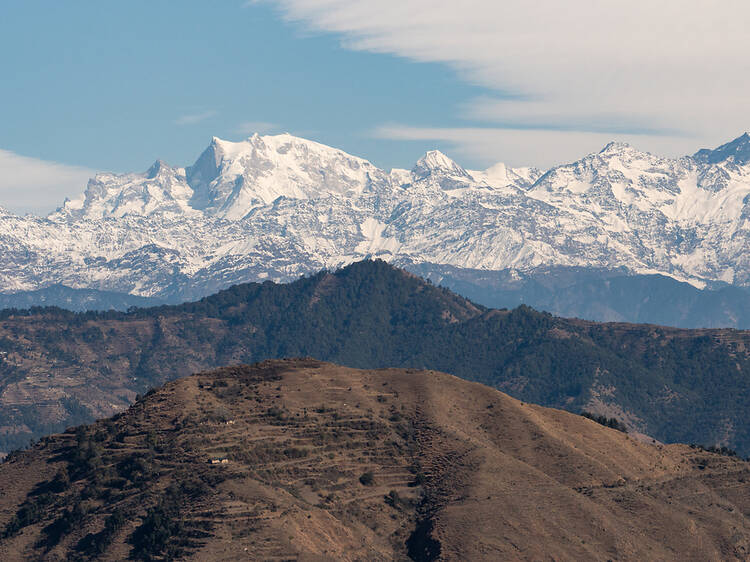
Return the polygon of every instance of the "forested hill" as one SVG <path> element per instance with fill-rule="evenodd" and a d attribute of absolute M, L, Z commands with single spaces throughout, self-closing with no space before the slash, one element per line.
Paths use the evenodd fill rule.
<path fill-rule="evenodd" d="M 435 369 L 493 386 L 523 400 L 575 411 L 587 410 L 620 419 L 632 429 L 665 441 L 726 445 L 750 454 L 750 427 L 745 418 L 750 402 L 750 332 L 727 330 L 681 330 L 648 325 L 602 324 L 556 318 L 523 306 L 512 311 L 488 310 L 381 261 L 362 261 L 334 273 L 325 272 L 285 285 L 267 283 L 240 285 L 194 303 L 137 310 L 126 313 L 73 313 L 56 309 L 38 309 L 26 312 L 4 311 L 0 316 L 0 450 L 7 450 L 27 443 L 29 438 L 119 411 L 153 385 L 215 366 L 284 357 L 310 356 L 354 367 L 407 367 Z"/>

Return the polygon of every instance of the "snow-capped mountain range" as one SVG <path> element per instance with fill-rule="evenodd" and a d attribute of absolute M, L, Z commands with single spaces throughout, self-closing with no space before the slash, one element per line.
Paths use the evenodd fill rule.
<path fill-rule="evenodd" d="M 16 216 L 0 208 L 0 292 L 26 291 L 57 284 L 175 300 L 198 297 L 238 282 L 269 279 L 284 280 L 324 268 L 333 268 L 367 257 L 379 257 L 399 265 L 428 264 L 485 271 L 513 270 L 523 275 L 552 265 L 663 274 L 701 288 L 718 284 L 750 286 L 750 137 L 746 134 L 715 150 L 701 150 L 691 157 L 663 158 L 614 142 L 599 152 L 546 171 L 497 165 L 483 171 L 467 170 L 437 150 L 429 152 L 409 170 L 382 170 L 363 159 L 311 141 L 285 134 L 253 137 L 238 143 L 215 138 L 192 166 L 180 168 L 158 161 L 144 174 L 100 174 L 90 180 L 85 192 L 47 217 Z"/>

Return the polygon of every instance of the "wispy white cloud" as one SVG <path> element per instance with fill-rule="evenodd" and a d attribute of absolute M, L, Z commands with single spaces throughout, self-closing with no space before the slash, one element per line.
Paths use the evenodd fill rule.
<path fill-rule="evenodd" d="M 747 70 L 747 22 L 750 18 L 750 4 L 745 0 L 727 0 L 718 6 L 713 0 L 598 0 L 543 0 L 532 2 L 524 0 L 378 0 L 264 0 L 277 6 L 287 18 L 301 23 L 311 30 L 340 34 L 345 48 L 402 56 L 415 61 L 445 63 L 464 79 L 489 89 L 488 96 L 467 101 L 461 117 L 495 129 L 495 137 L 507 136 L 507 145 L 523 130 L 534 129 L 540 132 L 525 136 L 539 138 L 548 130 L 547 148 L 555 139 L 612 138 L 638 134 L 637 145 L 650 150 L 673 146 L 671 153 L 690 145 L 688 150 L 729 140 L 750 126 L 750 105 L 746 102 L 750 76 Z M 534 160 L 543 153 L 531 146 L 527 159 Z"/>
<path fill-rule="evenodd" d="M 269 122 L 257 121 L 248 121 L 240 124 L 236 129 L 236 134 L 247 135 L 251 135 L 255 133 L 264 134 L 278 130 L 278 125 Z"/>
<path fill-rule="evenodd" d="M 31 213 L 39 215 L 47 214 L 60 206 L 66 196 L 75 196 L 84 191 L 87 182 L 96 172 L 89 169 L 36 159 L 22 156 L 9 151 L 0 150 L 0 206 L 17 213 Z"/>
<path fill-rule="evenodd" d="M 203 112 L 183 115 L 179 117 L 175 120 L 175 124 L 180 125 L 190 125 L 199 123 L 211 118 L 218 114 L 213 110 Z"/>

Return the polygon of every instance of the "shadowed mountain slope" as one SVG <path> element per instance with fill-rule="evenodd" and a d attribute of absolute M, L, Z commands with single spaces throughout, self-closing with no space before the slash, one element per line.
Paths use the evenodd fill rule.
<path fill-rule="evenodd" d="M 128 313 L 72 313 L 52 309 L 0 313 L 0 445 L 7 450 L 27 443 L 29 437 L 62 430 L 68 425 L 117 413 L 150 387 L 189 373 L 228 364 L 249 363 L 269 358 L 311 356 L 359 368 L 404 367 L 441 370 L 500 389 L 526 401 L 577 411 L 586 410 L 622 420 L 630 429 L 648 434 L 662 441 L 726 445 L 750 454 L 750 427 L 745 420 L 750 403 L 750 333 L 731 330 L 680 330 L 647 325 L 603 324 L 556 318 L 522 306 L 514 310 L 487 310 L 381 261 L 356 263 L 335 273 L 326 272 L 286 285 L 268 283 L 237 286 L 195 303 L 138 310 Z"/>
<path fill-rule="evenodd" d="M 43 306 L 53 306 L 74 311 L 99 310 L 117 310 L 124 311 L 132 307 L 154 306 L 163 304 L 164 300 L 146 298 L 128 294 L 88 289 L 75 289 L 59 284 L 36 290 L 19 292 L 10 294 L 0 294 L 0 309 L 14 308 L 21 309 Z"/>
<path fill-rule="evenodd" d="M 679 445 L 648 445 L 574 414 L 525 404 L 489 388 L 440 373 L 397 369 L 361 371 L 310 360 L 287 360 L 223 369 L 183 378 L 154 391 L 117 417 L 46 438 L 28 451 L 13 454 L 0 468 L 0 559 L 161 559 L 162 555 L 200 560 L 541 560 L 746 560 L 750 547 L 750 472 L 748 463 Z"/>

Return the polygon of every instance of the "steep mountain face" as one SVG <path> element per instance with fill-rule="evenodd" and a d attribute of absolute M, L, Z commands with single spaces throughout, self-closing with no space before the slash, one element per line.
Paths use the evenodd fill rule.
<path fill-rule="evenodd" d="M 0 466 L 0 557 L 5 560 L 172 559 L 211 560 L 544 560 L 746 560 L 750 551 L 750 470 L 747 462 L 685 446 L 646 444 L 577 415 L 522 403 L 492 389 L 437 372 L 391 369 L 365 372 L 307 359 L 219 369 L 187 377 L 152 392 L 119 416 L 44 439 L 28 451 L 15 453 Z"/>
<path fill-rule="evenodd" d="M 643 262 L 643 256 L 648 255 L 651 271 L 644 268 L 640 272 L 668 274 L 678 279 L 716 281 L 748 285 L 749 204 L 748 184 L 750 168 L 736 165 L 733 158 L 705 164 L 693 159 L 670 160 L 639 152 L 626 145 L 611 143 L 599 154 L 589 156 L 576 163 L 554 169 L 541 178 L 529 192 L 530 196 L 558 207 L 563 207 L 578 215 L 581 226 L 603 221 L 607 233 L 606 249 L 619 255 L 629 254 L 634 262 Z"/>
<path fill-rule="evenodd" d="M 617 142 L 579 161 L 546 171 L 510 168 L 499 164 L 483 172 L 467 170 L 436 150 L 428 153 L 410 170 L 383 171 L 365 160 L 292 135 L 256 136 L 237 143 L 214 139 L 192 167 L 175 169 L 159 161 L 144 174 L 101 174 L 91 180 L 82 198 L 67 202 L 48 218 L 20 217 L 0 212 L 0 286 L 5 293 L 32 290 L 55 284 L 176 300 L 200 297 L 237 282 L 294 279 L 301 274 L 338 266 L 374 255 L 398 265 L 495 271 L 512 270 L 526 276 L 549 266 L 623 270 L 630 274 L 659 274 L 703 288 L 724 285 L 750 286 L 750 168 L 747 135 L 715 150 L 673 160 L 641 152 Z"/>
<path fill-rule="evenodd" d="M 339 150 L 288 135 L 262 137 L 255 135 L 246 141 L 237 143 L 228 142 L 215 138 L 193 166 L 186 170 L 186 179 L 193 191 L 191 206 L 210 215 L 230 219 L 242 219 L 255 208 L 269 205 L 280 198 L 298 200 L 319 199 L 333 196 L 355 199 L 360 197 L 374 185 L 388 186 L 389 176 L 365 160 L 351 156 Z"/>
<path fill-rule="evenodd" d="M 750 160 L 750 134 L 745 133 L 735 140 L 721 146 L 714 150 L 704 149 L 697 152 L 693 157 L 695 160 L 705 164 L 718 164 L 724 162 L 730 162 L 735 165 L 740 166 L 747 164 Z"/>
<path fill-rule="evenodd" d="M 381 261 L 356 263 L 335 273 L 324 272 L 283 286 L 270 282 L 237 286 L 194 303 L 123 312 L 76 314 L 59 310 L 38 310 L 33 313 L 5 312 L 0 315 L 0 451 L 7 451 L 40 436 L 80 422 L 117 413 L 152 386 L 202 369 L 279 357 L 315 357 L 355 367 L 376 368 L 388 366 L 435 369 L 492 386 L 525 401 L 577 411 L 587 410 L 623 421 L 632 431 L 647 434 L 661 441 L 731 446 L 744 455 L 750 454 L 750 427 L 745 418 L 750 405 L 750 333 L 733 330 L 680 330 L 648 325 L 602 324 L 562 319 L 521 307 L 514 310 L 487 310 Z"/>

